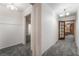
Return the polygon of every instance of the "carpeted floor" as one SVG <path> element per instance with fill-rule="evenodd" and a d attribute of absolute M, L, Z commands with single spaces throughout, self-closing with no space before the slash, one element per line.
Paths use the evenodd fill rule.
<path fill-rule="evenodd" d="M 11 47 L 5 48 L 0 50 L 0 56 L 31 56 L 32 53 L 29 46 L 29 42 L 25 47 L 23 44 L 19 44 Z"/>
<path fill-rule="evenodd" d="M 64 40 L 60 40 L 54 45 L 43 54 L 43 56 L 77 56 L 77 49 L 75 43 L 75 41 L 73 35 L 69 35 L 65 37 L 67 38 Z"/>

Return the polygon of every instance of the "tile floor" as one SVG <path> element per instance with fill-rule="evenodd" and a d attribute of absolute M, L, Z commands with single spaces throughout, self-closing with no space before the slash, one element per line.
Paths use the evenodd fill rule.
<path fill-rule="evenodd" d="M 22 44 L 19 44 L 14 46 L 6 48 L 0 50 L 0 56 L 31 56 L 32 53 L 30 49 L 29 44 L 26 45 L 26 46 Z"/>
<path fill-rule="evenodd" d="M 72 35 L 68 35 L 65 40 L 58 40 L 58 42 L 49 49 L 42 55 L 44 56 L 77 56 L 77 49 L 75 43 L 74 37 Z M 30 46 L 30 44 L 22 45 L 24 44 L 19 44 L 14 46 L 6 48 L 0 50 L 0 56 L 31 56 L 32 54 L 32 53 L 29 46 Z"/>
<path fill-rule="evenodd" d="M 73 35 L 69 35 L 65 37 L 67 38 L 64 40 L 58 40 L 58 42 L 46 51 L 43 55 L 44 56 L 77 56 L 77 50 L 75 42 Z"/>

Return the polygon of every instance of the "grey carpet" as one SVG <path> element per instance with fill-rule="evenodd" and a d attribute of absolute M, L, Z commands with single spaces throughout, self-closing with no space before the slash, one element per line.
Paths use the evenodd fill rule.
<path fill-rule="evenodd" d="M 77 49 L 75 43 L 75 41 L 73 35 L 69 35 L 65 37 L 67 38 L 64 40 L 58 40 L 58 42 L 46 51 L 43 55 L 44 56 L 77 56 Z"/>
<path fill-rule="evenodd" d="M 21 44 L 19 44 L 14 46 L 6 48 L 0 50 L 0 56 L 31 56 L 32 53 L 30 49 L 29 44 L 25 45 Z"/>

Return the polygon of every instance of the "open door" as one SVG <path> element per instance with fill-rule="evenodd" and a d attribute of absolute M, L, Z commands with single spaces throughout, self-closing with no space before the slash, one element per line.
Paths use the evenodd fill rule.
<path fill-rule="evenodd" d="M 59 21 L 59 40 L 64 40 L 65 38 L 65 21 Z"/>
<path fill-rule="evenodd" d="M 74 24 L 73 22 L 70 26 L 70 30 L 71 34 L 75 35 L 74 34 Z"/>

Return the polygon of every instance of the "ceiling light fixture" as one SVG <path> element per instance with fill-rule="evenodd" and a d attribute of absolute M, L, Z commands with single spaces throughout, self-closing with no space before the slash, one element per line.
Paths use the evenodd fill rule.
<path fill-rule="evenodd" d="M 59 15 L 59 17 L 69 16 L 70 14 L 70 13 L 65 11 L 65 8 L 63 13 Z M 64 14 L 63 14 L 64 13 Z"/>
<path fill-rule="evenodd" d="M 66 13 L 67 17 L 70 13 L 68 12 Z"/>
<path fill-rule="evenodd" d="M 65 15 L 61 14 L 58 16 L 62 17 Z"/>
<path fill-rule="evenodd" d="M 13 5 L 15 4 L 7 4 L 7 6 L 5 6 L 9 9 L 13 10 L 17 10 L 17 8 Z"/>

